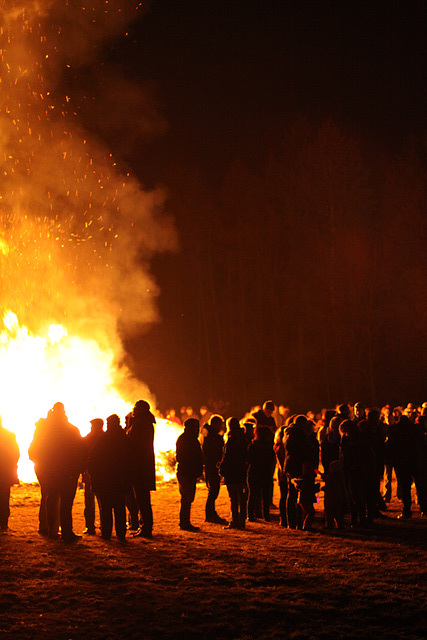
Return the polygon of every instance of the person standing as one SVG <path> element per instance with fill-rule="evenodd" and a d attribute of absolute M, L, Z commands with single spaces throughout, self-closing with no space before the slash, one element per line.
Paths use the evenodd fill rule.
<path fill-rule="evenodd" d="M 265 425 L 256 425 L 254 432 L 255 436 L 247 451 L 249 496 L 248 505 L 248 520 L 253 523 L 256 519 L 257 508 L 261 500 L 262 506 L 262 513 L 265 521 L 270 521 L 270 507 L 273 488 L 273 478 L 276 462 L 276 457 L 273 446 L 274 442 L 273 436 L 269 427 Z"/>
<path fill-rule="evenodd" d="M 298 494 L 297 489 L 293 480 L 302 477 L 303 471 L 303 464 L 312 458 L 312 453 L 306 431 L 307 425 L 307 418 L 303 415 L 299 415 L 294 418 L 293 423 L 286 428 L 283 440 L 283 444 L 285 452 L 284 468 L 288 481 L 287 506 L 287 514 L 288 528 L 302 528 L 301 514 L 297 506 Z"/>
<path fill-rule="evenodd" d="M 247 485 L 247 450 L 245 434 L 244 430 L 240 426 L 239 422 L 235 416 L 227 419 L 227 438 L 220 467 L 220 474 L 224 478 L 230 498 L 232 518 L 231 523 L 225 528 L 230 529 L 244 529 L 246 519 L 248 494 Z"/>
<path fill-rule="evenodd" d="M 126 534 L 126 494 L 129 490 L 131 483 L 129 468 L 129 450 L 130 442 L 120 424 L 119 415 L 113 414 L 107 418 L 107 432 L 102 432 L 96 441 L 89 457 L 88 468 L 90 475 L 93 489 L 99 501 L 101 522 L 101 537 L 106 540 L 111 540 L 113 524 L 113 512 L 114 514 L 114 524 L 117 538 L 124 543 Z"/>
<path fill-rule="evenodd" d="M 47 523 L 49 537 L 54 539 L 58 538 L 58 519 L 61 529 L 61 536 L 64 542 L 69 543 L 76 541 L 81 538 L 72 531 L 72 508 L 79 476 L 85 466 L 86 455 L 83 439 L 77 427 L 69 422 L 65 412 L 64 405 L 58 401 L 49 412 L 47 417 L 35 432 L 33 441 L 30 447 L 31 457 L 42 476 L 45 487 Z"/>
<path fill-rule="evenodd" d="M 84 500 L 85 504 L 84 511 L 85 525 L 86 527 L 83 533 L 89 535 L 96 535 L 95 524 L 95 494 L 92 487 L 91 478 L 88 470 L 86 469 L 82 475 L 84 486 Z M 100 418 L 95 418 L 90 421 L 91 429 L 89 433 L 83 438 L 86 449 L 87 459 L 88 459 L 97 441 L 103 432 L 104 421 Z"/>
<path fill-rule="evenodd" d="M 151 503 L 151 491 L 156 489 L 156 478 L 154 444 L 154 426 L 156 420 L 150 409 L 149 403 L 143 400 L 138 400 L 134 406 L 127 435 L 130 441 L 130 469 L 132 482 L 142 521 L 141 525 L 134 535 L 136 537 L 152 538 L 153 520 L 153 515 Z"/>
<path fill-rule="evenodd" d="M 208 489 L 208 494 L 205 509 L 205 521 L 211 523 L 227 525 L 227 521 L 216 513 L 215 502 L 219 494 L 221 479 L 219 468 L 222 459 L 224 444 L 223 436 L 219 434 L 224 429 L 224 422 L 222 417 L 218 415 L 212 415 L 208 424 L 205 424 L 206 434 L 203 438 L 202 445 L 202 450 L 206 484 Z"/>
<path fill-rule="evenodd" d="M 8 522 L 10 514 L 10 487 L 15 484 L 19 484 L 17 473 L 17 465 L 20 455 L 19 447 L 17 443 L 15 434 L 3 427 L 1 415 L 0 418 L 0 531 L 8 531 Z"/>
<path fill-rule="evenodd" d="M 184 431 L 178 438 L 176 444 L 177 476 L 181 498 L 179 526 L 181 530 L 192 532 L 200 531 L 199 527 L 192 525 L 190 519 L 191 509 L 191 505 L 194 500 L 197 481 L 203 474 L 203 457 L 200 443 L 198 439 L 199 433 L 199 420 L 192 418 L 188 418 L 184 424 Z"/>

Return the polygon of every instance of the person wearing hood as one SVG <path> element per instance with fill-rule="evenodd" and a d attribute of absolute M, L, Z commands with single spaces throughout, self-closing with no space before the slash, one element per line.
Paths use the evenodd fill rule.
<path fill-rule="evenodd" d="M 178 438 L 176 444 L 177 478 L 181 497 L 179 525 L 181 530 L 193 532 L 200 531 L 199 527 L 193 526 L 190 520 L 192 502 L 194 501 L 197 481 L 203 474 L 203 457 L 200 443 L 198 439 L 199 433 L 199 419 L 189 418 L 184 422 L 184 431 Z"/>
<path fill-rule="evenodd" d="M 152 538 L 153 520 L 153 515 L 151 503 L 151 491 L 156 489 L 156 478 L 154 444 L 154 426 L 156 420 L 150 409 L 149 403 L 140 399 L 134 406 L 127 435 L 130 442 L 130 467 L 132 482 L 142 521 L 142 526 L 134 533 L 136 537 Z"/>

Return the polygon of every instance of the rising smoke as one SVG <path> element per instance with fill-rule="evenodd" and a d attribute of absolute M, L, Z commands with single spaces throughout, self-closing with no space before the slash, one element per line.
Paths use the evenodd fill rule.
<path fill-rule="evenodd" d="M 46 323 L 65 323 L 79 333 L 95 335 L 101 345 L 116 339 L 117 327 L 141 326 L 157 320 L 156 301 L 158 289 L 149 269 L 150 258 L 157 252 L 174 249 L 176 242 L 172 221 L 163 214 L 164 194 L 159 190 L 145 192 L 134 177 L 117 169 L 116 160 L 101 143 L 83 129 L 73 108 L 74 98 L 60 93 L 63 71 L 93 64 L 106 40 L 124 33 L 129 22 L 146 10 L 142 3 L 113 0 L 93 0 L 86 6 L 73 0 L 22 0 L 3 2 L 0 14 L 2 24 L 0 106 L 0 283 L 0 310 L 10 309 L 35 333 Z M 119 83 L 122 101 L 126 101 L 123 78 L 108 77 L 109 93 L 114 92 L 115 82 Z M 138 90 L 134 87 L 129 92 L 131 100 Z M 97 111 L 102 114 L 102 105 L 97 104 Z"/>

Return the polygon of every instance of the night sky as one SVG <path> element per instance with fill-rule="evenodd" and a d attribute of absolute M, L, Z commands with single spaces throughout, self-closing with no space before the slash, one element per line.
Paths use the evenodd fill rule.
<path fill-rule="evenodd" d="M 156 394 L 160 408 L 228 402 L 227 412 L 238 414 L 269 398 L 303 411 L 359 400 L 375 405 L 425 401 L 426 311 L 425 205 L 426 133 L 426 2 L 393 2 L 205 0 L 153 0 L 149 12 L 129 26 L 127 37 L 109 41 L 97 62 L 81 70 L 77 81 L 105 99 L 105 78 L 111 73 L 143 91 L 144 99 L 135 103 L 120 94 L 108 99 L 115 126 L 83 101 L 78 115 L 86 126 L 101 137 L 147 188 L 163 185 L 169 193 L 165 211 L 173 216 L 180 240 L 180 251 L 156 257 L 151 267 L 162 291 L 158 301 L 162 321 L 147 333 L 124 336 L 132 369 Z"/>

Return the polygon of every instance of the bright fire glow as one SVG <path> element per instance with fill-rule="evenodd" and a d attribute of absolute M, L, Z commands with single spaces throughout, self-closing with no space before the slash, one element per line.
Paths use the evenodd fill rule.
<path fill-rule="evenodd" d="M 69 419 L 84 434 L 89 431 L 91 419 L 117 413 L 122 421 L 138 399 L 147 399 L 154 409 L 156 403 L 145 386 L 133 378 L 125 366 L 121 335 L 156 321 L 156 284 L 147 268 L 154 253 L 175 247 L 175 233 L 170 223 L 160 214 L 164 196 L 160 191 L 146 192 L 130 174 L 120 172 L 111 153 L 84 131 L 77 117 L 79 94 L 66 95 L 57 82 L 86 64 L 103 39 L 116 35 L 138 14 L 142 4 L 116 1 L 107 3 L 96 0 L 89 12 L 78 3 L 45 0 L 13 0 L 0 3 L 0 412 L 5 427 L 15 432 L 22 452 L 18 475 L 22 481 L 34 480 L 33 466 L 26 457 L 36 423 L 58 400 L 64 404 Z M 158 420 L 155 447 L 157 452 L 174 451 L 177 434 L 176 426 Z M 164 477 L 170 473 L 169 456 L 158 454 L 159 465 L 164 467 Z"/>
<path fill-rule="evenodd" d="M 0 386 L 1 390 L 0 406 L 4 426 L 16 433 L 21 452 L 19 475 L 21 481 L 35 481 L 33 465 L 28 459 L 27 452 L 33 436 L 36 421 L 41 417 L 46 417 L 48 411 L 57 400 L 64 403 L 69 420 L 78 427 L 83 436 L 90 431 L 89 420 L 95 417 L 105 418 L 112 413 L 120 415 L 124 426 L 126 416 L 132 408 L 134 401 L 126 401 L 118 394 L 116 385 L 126 372 L 117 368 L 114 351 L 100 348 L 95 340 L 69 335 L 65 329 L 58 325 L 50 325 L 42 335 L 32 336 L 26 327 L 20 326 L 16 315 L 9 310 L 3 318 L 4 329 L 0 334 Z M 179 428 L 164 420 L 157 420 L 155 446 L 158 462 L 158 476 L 166 480 L 172 476 L 173 468 L 168 465 L 170 458 L 164 452 L 174 451 Z"/>

